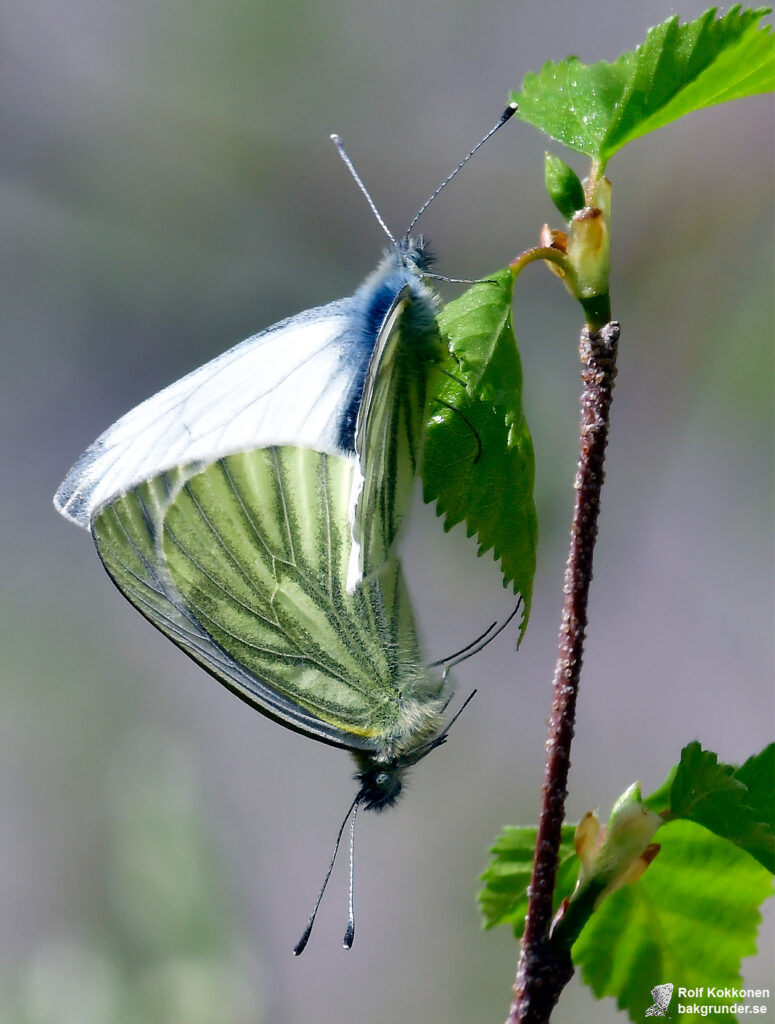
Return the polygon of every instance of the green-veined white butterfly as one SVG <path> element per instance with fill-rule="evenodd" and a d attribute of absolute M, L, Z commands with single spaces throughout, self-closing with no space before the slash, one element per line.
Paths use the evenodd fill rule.
<path fill-rule="evenodd" d="M 396 802 L 404 771 L 445 739 L 441 715 L 451 695 L 446 680 L 421 657 L 413 614 L 399 564 L 391 550 L 418 470 L 426 412 L 428 370 L 440 356 L 435 297 L 424 281 L 431 260 L 422 241 L 412 242 L 408 233 L 388 250 L 381 264 L 353 296 L 294 316 L 251 338 L 179 380 L 123 416 L 82 454 L 53 499 L 61 514 L 90 531 L 109 576 L 139 611 L 212 675 L 262 713 L 303 734 L 349 750 L 357 760 L 359 789 L 351 808 L 353 827 L 358 806 L 379 810 Z M 351 889 L 351 913 L 344 944 L 349 948 L 354 932 Z M 512 106 L 470 155 L 514 113 Z M 337 140 L 341 152 L 376 214 L 374 205 Z M 296 950 L 302 952 L 315 915 Z"/>

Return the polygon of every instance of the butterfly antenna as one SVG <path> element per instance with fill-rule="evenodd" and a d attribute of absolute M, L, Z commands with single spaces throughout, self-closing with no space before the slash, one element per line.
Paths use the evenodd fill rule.
<path fill-rule="evenodd" d="M 433 662 L 429 663 L 429 667 L 438 667 L 452 661 L 452 660 L 465 653 L 482 641 L 497 625 L 497 619 L 479 636 L 462 648 L 458 650 L 449 656 L 437 660 Z"/>
<path fill-rule="evenodd" d="M 474 689 L 466 699 L 447 725 L 437 740 L 445 739 L 452 726 L 457 720 L 477 693 L 477 689 Z"/>
<path fill-rule="evenodd" d="M 302 935 L 293 950 L 293 956 L 299 956 L 304 950 L 309 940 L 319 907 L 332 872 L 344 830 L 351 813 L 356 811 L 361 798 L 360 792 L 355 798 L 346 815 L 338 832 L 332 857 L 311 915 L 306 927 Z M 352 884 L 352 862 L 351 864 L 351 886 Z M 351 916 L 352 914 L 352 893 L 351 895 Z M 351 858 L 352 856 L 352 839 L 351 841 Z M 353 829 L 355 817 L 353 813 Z M 354 933 L 354 923 L 352 929 Z M 348 934 L 350 929 L 348 925 Z"/>
<path fill-rule="evenodd" d="M 353 805 L 350 832 L 350 853 L 349 886 L 348 922 L 343 941 L 343 947 L 349 950 L 352 946 L 354 940 L 355 930 L 354 907 L 354 862 L 355 840 L 355 827 L 357 814 L 360 802 L 357 797 Z"/>
<path fill-rule="evenodd" d="M 498 121 L 474 147 L 448 176 L 435 190 L 420 208 L 414 217 L 406 231 L 405 238 L 408 240 L 414 226 L 428 207 L 471 158 L 491 136 L 495 134 L 516 112 L 519 106 L 513 101 L 504 111 Z"/>
<path fill-rule="evenodd" d="M 371 196 L 357 172 L 344 147 L 342 140 L 338 134 L 332 133 L 329 137 L 336 147 L 339 154 L 366 199 L 373 214 L 393 245 L 397 244 L 395 239 L 378 210 Z"/>
<path fill-rule="evenodd" d="M 493 632 L 487 631 L 480 640 L 476 641 L 467 649 L 463 649 L 459 656 L 452 656 L 454 660 L 450 660 L 447 669 L 451 668 L 457 665 L 478 653 L 500 634 L 509 624 L 523 606 L 523 599 L 520 597 L 514 609 L 499 627 Z"/>

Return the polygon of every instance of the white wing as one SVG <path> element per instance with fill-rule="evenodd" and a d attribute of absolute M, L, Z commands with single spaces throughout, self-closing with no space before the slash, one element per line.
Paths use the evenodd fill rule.
<path fill-rule="evenodd" d="M 55 508 L 78 525 L 88 529 L 93 518 L 104 506 L 140 483 L 180 465 L 209 462 L 246 449 L 286 445 L 307 448 L 326 454 L 342 454 L 342 422 L 352 403 L 354 390 L 363 375 L 363 360 L 369 357 L 353 332 L 352 301 L 345 299 L 296 315 L 250 338 L 202 366 L 134 408 L 105 431 L 81 456 L 60 486 L 54 498 Z"/>

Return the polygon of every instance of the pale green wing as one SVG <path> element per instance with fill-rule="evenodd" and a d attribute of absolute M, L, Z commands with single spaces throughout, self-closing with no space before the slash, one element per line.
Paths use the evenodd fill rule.
<path fill-rule="evenodd" d="M 422 285 L 423 295 L 418 301 L 416 284 L 402 287 L 385 317 L 367 372 L 356 426 L 355 443 L 359 471 L 356 475 L 351 511 L 353 543 L 347 578 L 348 589 L 352 590 L 360 579 L 377 572 L 386 561 L 412 497 L 413 485 L 419 470 L 425 431 L 428 375 L 431 367 L 441 358 L 442 345 L 432 310 L 432 293 Z"/>
<path fill-rule="evenodd" d="M 103 562 L 120 589 L 163 632 L 239 696 L 290 727 L 339 746 L 376 752 L 395 744 L 413 746 L 430 728 L 441 683 L 431 683 L 422 667 L 412 611 L 398 564 L 393 560 L 380 575 L 349 595 L 344 584 L 350 549 L 347 511 L 352 485 L 353 462 L 298 448 L 268 448 L 230 456 L 201 469 L 193 467 L 160 477 L 112 503 L 95 521 L 93 531 Z M 407 726 L 418 705 L 427 709 L 422 727 Z"/>

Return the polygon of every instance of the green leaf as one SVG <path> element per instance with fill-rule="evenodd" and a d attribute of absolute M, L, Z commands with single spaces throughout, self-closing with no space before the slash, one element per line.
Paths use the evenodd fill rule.
<path fill-rule="evenodd" d="M 639 881 L 615 891 L 600 904 L 572 949 L 573 960 L 582 970 L 583 978 L 598 998 L 613 996 L 633 1021 L 642 1022 L 652 1000 L 649 991 L 656 985 L 671 981 L 676 988 L 670 1008 L 674 1020 L 677 1016 L 678 988 L 741 986 L 740 961 L 755 952 L 760 904 L 772 893 L 772 879 L 768 872 L 737 847 L 689 821 L 676 821 L 662 827 L 655 838 L 662 844 L 660 853 Z M 691 1012 L 679 1016 L 685 1023 L 707 1019 Z M 712 1005 L 724 1004 L 724 999 L 705 998 Z M 684 1005 L 699 1000 L 683 998 Z M 736 1019 L 724 1013 L 724 1020 Z"/>
<path fill-rule="evenodd" d="M 739 769 L 719 762 L 716 754 L 702 749 L 696 741 L 683 749 L 670 793 L 671 815 L 675 818 L 684 818 L 701 824 L 720 837 L 725 838 L 748 852 L 770 871 L 775 873 L 775 838 L 772 825 L 772 807 L 766 808 L 767 786 L 772 780 L 772 747 L 768 748 Z M 752 783 L 751 798 L 745 778 Z M 771 802 L 773 791 L 770 787 L 769 798 Z"/>
<path fill-rule="evenodd" d="M 645 41 L 632 52 L 626 52 L 613 64 L 602 62 L 589 66 L 572 57 L 557 63 L 547 62 L 538 74 L 530 73 L 525 77 L 521 91 L 511 94 L 519 106 L 518 116 L 564 144 L 604 164 L 625 144 L 665 125 L 694 110 L 775 89 L 775 39 L 770 26 L 758 27 L 768 8 L 742 10 L 738 4 L 719 19 L 714 7 L 690 23 L 680 25 L 677 15 L 650 30 Z"/>
<path fill-rule="evenodd" d="M 553 202 L 566 221 L 570 221 L 576 212 L 584 208 L 585 204 L 585 198 L 582 184 L 575 172 L 561 159 L 548 152 L 545 155 L 545 186 Z"/>
<path fill-rule="evenodd" d="M 734 766 L 719 764 L 716 753 L 703 750 L 698 741 L 687 745 L 681 752 L 681 758 L 671 787 L 671 812 L 674 817 L 682 817 L 693 820 L 699 806 L 711 799 L 728 793 L 740 799 L 745 793 L 745 785 L 733 778 Z"/>
<path fill-rule="evenodd" d="M 511 306 L 513 275 L 509 268 L 471 287 L 463 296 L 444 307 L 438 320 L 450 354 L 430 382 L 431 401 L 422 472 L 425 501 L 435 501 L 446 531 L 465 520 L 468 536 L 476 534 L 480 553 L 492 550 L 501 567 L 505 586 L 511 585 L 524 601 L 520 638 L 524 633 L 529 615 L 536 558 L 537 520 L 533 495 L 534 473 L 533 445 L 522 407 L 522 369 L 512 324 Z"/>
<path fill-rule="evenodd" d="M 521 937 L 527 908 L 527 887 L 530 881 L 537 834 L 537 827 L 520 827 L 506 826 L 489 852 L 494 856 L 480 879 L 486 883 L 477 898 L 484 918 L 484 927 L 489 929 L 497 924 L 512 923 L 517 938 Z M 579 860 L 574 851 L 575 825 L 563 826 L 558 875 L 554 898 L 554 910 L 558 909 L 563 900 L 572 893 L 578 872 Z"/>
<path fill-rule="evenodd" d="M 755 821 L 765 824 L 775 832 L 775 743 L 768 745 L 759 755 L 753 756 L 734 772 L 734 777 L 745 785 L 747 789 L 745 803 L 751 810 Z"/>

